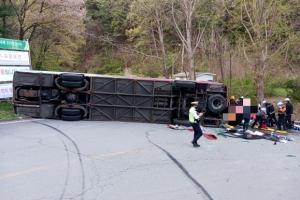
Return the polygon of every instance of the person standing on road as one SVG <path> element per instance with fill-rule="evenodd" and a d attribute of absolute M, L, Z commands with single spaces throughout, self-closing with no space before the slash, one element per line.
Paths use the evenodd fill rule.
<path fill-rule="evenodd" d="M 201 112 L 198 114 L 196 110 L 197 106 L 198 106 L 198 102 L 191 102 L 192 106 L 189 111 L 189 121 L 192 127 L 193 127 L 194 133 L 194 137 L 192 141 L 193 146 L 196 147 L 200 147 L 200 146 L 197 142 L 199 138 L 203 135 L 202 131 L 200 127 L 199 120 L 202 115 L 203 117 L 203 113 Z"/>
<path fill-rule="evenodd" d="M 278 125 L 277 123 L 278 130 L 282 130 L 281 128 L 281 124 L 283 126 L 283 130 L 287 130 L 286 129 L 286 125 L 285 127 L 286 121 L 286 108 L 284 107 L 282 102 L 278 102 Z"/>
<path fill-rule="evenodd" d="M 269 118 L 268 126 L 271 127 L 275 126 L 274 125 L 274 123 L 273 123 L 274 121 L 276 126 L 278 124 L 275 114 L 275 110 L 273 104 L 265 101 L 263 101 L 263 105 L 264 104 L 266 108 L 266 112 Z"/>
<path fill-rule="evenodd" d="M 288 98 L 285 99 L 286 107 L 286 119 L 285 121 L 286 125 L 286 129 L 291 129 L 292 127 L 291 116 L 292 118 L 293 112 L 293 106 L 290 102 L 290 99 Z"/>
<path fill-rule="evenodd" d="M 247 131 L 249 126 L 250 118 L 250 116 L 247 116 L 242 119 L 244 120 L 243 127 L 243 131 Z"/>

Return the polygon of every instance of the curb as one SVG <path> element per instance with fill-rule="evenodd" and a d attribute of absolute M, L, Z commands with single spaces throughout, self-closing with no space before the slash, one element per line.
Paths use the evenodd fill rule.
<path fill-rule="evenodd" d="M 33 119 L 30 117 L 24 116 L 26 117 L 20 117 L 12 118 L 0 119 L 0 122 L 5 122 L 16 121 L 20 121 L 28 119 Z"/>

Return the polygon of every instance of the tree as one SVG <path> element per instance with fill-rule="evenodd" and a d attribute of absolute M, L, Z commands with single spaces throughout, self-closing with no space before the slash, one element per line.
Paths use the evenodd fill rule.
<path fill-rule="evenodd" d="M 170 19 L 170 23 L 174 26 L 178 36 L 179 37 L 186 52 L 188 65 L 189 77 L 191 80 L 195 80 L 195 71 L 194 60 L 195 54 L 200 43 L 205 30 L 210 19 L 210 14 L 207 6 L 211 2 L 207 2 L 204 0 L 173 0 L 171 3 L 171 14 L 172 18 Z"/>
<path fill-rule="evenodd" d="M 114 1 L 108 0 L 87 0 L 85 4 L 87 11 L 86 30 L 87 44 L 87 48 L 92 48 L 95 46 L 101 48 L 109 43 L 110 41 L 115 40 L 120 43 L 125 41 L 126 20 L 127 14 L 129 11 L 129 6 L 131 2 L 130 0 L 118 0 Z"/>
<path fill-rule="evenodd" d="M 256 73 L 254 77 L 255 83 L 255 87 L 259 103 L 263 102 L 265 89 L 264 79 L 266 72 L 268 72 L 269 65 L 274 56 L 279 54 L 285 45 L 289 43 L 293 37 L 292 31 L 287 23 L 289 14 L 291 9 L 287 1 L 279 0 L 237 0 L 229 3 L 223 0 L 224 5 L 231 18 L 229 25 L 231 29 L 243 44 L 243 53 L 248 63 L 252 66 L 252 71 Z"/>
<path fill-rule="evenodd" d="M 63 1 L 57 0 L 27 0 L 21 1 L 13 0 L 9 0 L 10 4 L 14 6 L 14 11 L 17 17 L 16 27 L 18 27 L 18 39 L 22 40 L 24 39 L 28 39 L 31 46 L 33 65 L 34 68 L 39 70 L 43 69 L 43 70 L 47 69 L 47 66 L 53 66 L 54 62 L 58 65 L 72 65 L 78 48 L 83 42 L 83 30 L 84 32 L 83 20 L 85 15 L 85 11 L 83 7 L 83 3 L 75 0 L 67 0 Z M 45 62 L 48 55 L 50 59 Z"/>
<path fill-rule="evenodd" d="M 146 43 L 152 43 L 149 41 L 153 41 L 153 43 L 157 59 L 161 64 L 161 69 L 163 70 L 165 78 L 169 79 L 169 70 L 167 64 L 167 56 L 165 44 L 165 39 L 164 32 L 167 28 L 166 21 L 164 18 L 164 14 L 168 1 L 164 0 L 138 0 L 132 2 L 131 7 L 131 11 L 128 16 L 128 19 L 133 27 L 125 32 L 131 41 L 137 37 L 139 38 L 136 43 L 136 47 Z"/>
<path fill-rule="evenodd" d="M 0 24 L 0 36 L 6 38 L 7 38 L 12 35 L 12 25 L 10 21 L 9 23 L 9 18 L 10 18 L 16 15 L 15 14 L 13 10 L 13 5 L 9 4 L 8 1 L 9 0 L 1 0 L 0 9 L 0 17 L 2 20 L 2 24 Z"/>

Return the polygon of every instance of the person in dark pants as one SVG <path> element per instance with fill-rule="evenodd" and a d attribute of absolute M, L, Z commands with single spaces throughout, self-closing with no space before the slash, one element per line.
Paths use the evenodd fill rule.
<path fill-rule="evenodd" d="M 247 131 L 249 126 L 250 118 L 246 117 L 244 117 L 243 130 L 246 131 Z"/>
<path fill-rule="evenodd" d="M 276 105 L 278 105 L 278 125 L 277 123 L 278 130 L 282 130 L 281 127 L 282 126 L 283 126 L 283 130 L 286 130 L 286 125 L 285 127 L 286 121 L 286 108 L 284 107 L 282 102 L 280 102 Z"/>
<path fill-rule="evenodd" d="M 199 138 L 203 135 L 202 131 L 200 127 L 199 120 L 200 117 L 203 116 L 203 113 L 201 112 L 198 114 L 196 110 L 197 106 L 198 106 L 198 102 L 191 102 L 192 106 L 189 111 L 189 121 L 191 125 L 193 128 L 194 132 L 194 136 L 192 142 L 193 146 L 196 147 L 200 147 L 200 146 L 197 142 Z"/>
<path fill-rule="evenodd" d="M 266 110 L 266 114 L 267 114 L 269 119 L 269 123 L 268 125 L 269 127 L 273 127 L 274 125 L 273 121 L 274 122 L 275 122 L 276 127 L 278 123 L 275 115 L 275 110 L 273 104 L 265 101 L 263 101 L 264 106 L 265 104 Z"/>
<path fill-rule="evenodd" d="M 264 116 L 263 118 L 264 114 L 260 106 L 258 109 L 257 115 L 256 113 L 256 117 L 254 122 L 251 126 L 251 128 L 255 128 L 254 127 L 258 121 L 260 121 L 259 125 L 259 129 L 263 128 L 262 127 L 263 121 Z"/>
<path fill-rule="evenodd" d="M 286 127 L 287 129 L 291 129 L 292 127 L 292 123 L 291 118 L 293 114 L 293 105 L 290 103 L 290 99 L 288 98 L 285 99 L 286 107 L 286 118 L 285 123 L 286 121 Z"/>

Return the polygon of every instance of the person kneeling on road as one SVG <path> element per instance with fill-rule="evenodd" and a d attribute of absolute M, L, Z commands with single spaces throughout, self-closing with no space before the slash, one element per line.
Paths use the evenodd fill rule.
<path fill-rule="evenodd" d="M 258 111 L 256 115 L 255 121 L 254 122 L 251 126 L 251 128 L 255 128 L 254 127 L 258 121 L 260 121 L 259 125 L 259 129 L 263 128 L 262 127 L 263 122 L 265 114 L 262 110 L 260 106 L 258 109 Z"/>
<path fill-rule="evenodd" d="M 202 131 L 200 127 L 199 120 L 202 115 L 203 117 L 203 113 L 201 111 L 198 115 L 196 109 L 198 105 L 198 102 L 191 102 L 192 106 L 189 111 L 189 123 L 190 121 L 192 128 L 193 126 L 194 133 L 194 137 L 192 141 L 193 146 L 196 147 L 200 147 L 200 146 L 197 142 L 199 138 L 203 135 Z"/>
<path fill-rule="evenodd" d="M 264 104 L 266 108 L 266 112 L 269 118 L 269 122 L 268 125 L 269 127 L 273 127 L 274 125 L 274 121 L 276 126 L 278 124 L 275 114 L 275 110 L 273 104 L 265 101 L 263 101 L 263 105 Z"/>

